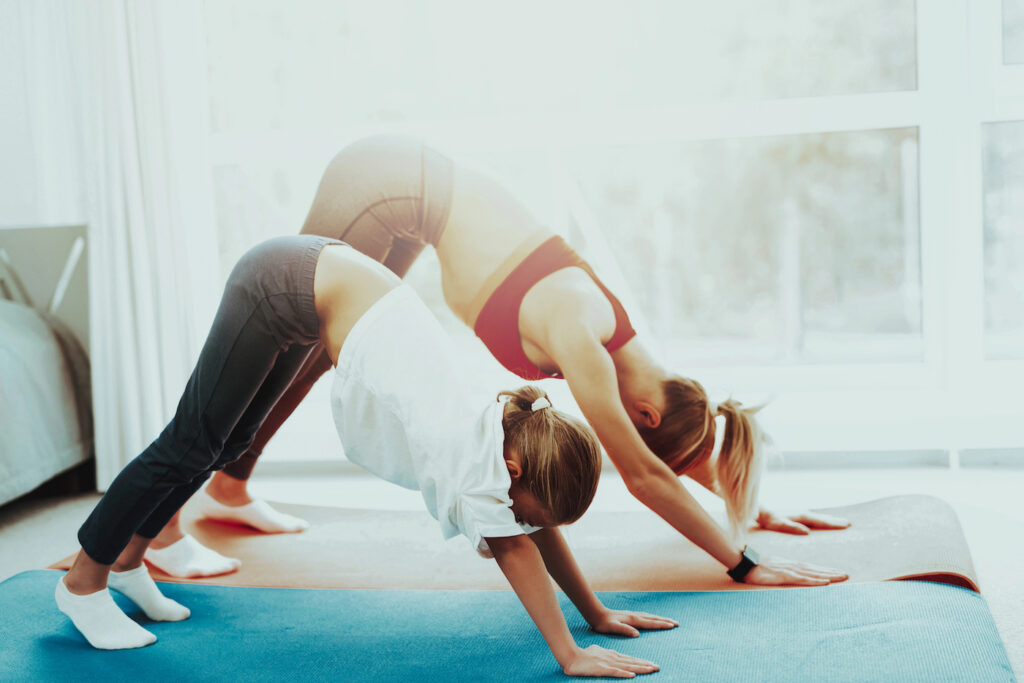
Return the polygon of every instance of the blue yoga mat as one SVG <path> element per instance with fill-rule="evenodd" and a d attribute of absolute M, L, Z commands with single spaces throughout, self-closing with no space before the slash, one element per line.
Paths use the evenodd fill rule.
<path fill-rule="evenodd" d="M 53 590 L 62 572 L 41 570 L 22 573 L 0 584 L 0 679 L 35 681 L 399 681 L 564 680 L 559 668 L 515 595 L 508 591 L 400 591 L 250 588 L 164 583 L 162 591 L 193 609 L 191 619 L 178 623 L 150 623 L 120 595 L 117 603 L 159 637 L 157 644 L 137 650 L 105 652 L 92 649 L 53 604 Z M 887 582 L 804 589 L 721 592 L 602 592 L 601 599 L 610 607 L 651 612 L 679 619 L 679 629 L 645 633 L 635 639 L 594 635 L 564 596 L 560 597 L 573 634 L 581 647 L 595 643 L 657 662 L 662 671 L 649 677 L 650 681 L 1013 681 L 1013 673 L 985 601 L 975 592 L 947 585 L 919 582 Z"/>

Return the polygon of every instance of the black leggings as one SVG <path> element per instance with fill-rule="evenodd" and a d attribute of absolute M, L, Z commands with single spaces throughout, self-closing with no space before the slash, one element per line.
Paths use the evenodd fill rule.
<path fill-rule="evenodd" d="M 112 564 L 135 534 L 152 539 L 212 473 L 236 459 L 248 449 L 261 425 L 314 350 L 319 350 L 319 323 L 314 304 L 314 274 L 322 247 L 339 241 L 324 237 L 303 235 L 271 239 L 249 250 L 234 267 L 208 337 L 171 422 L 154 441 L 118 475 L 81 528 L 78 537 L 84 551 L 99 564 Z"/>
<path fill-rule="evenodd" d="M 453 165 L 451 160 L 416 139 L 396 136 L 374 136 L 355 142 L 339 152 L 326 169 L 301 233 L 320 235 L 342 240 L 360 252 L 380 262 L 402 279 L 427 244 L 437 247 L 447 223 L 453 190 Z M 248 450 L 223 471 L 238 480 L 248 480 L 264 447 L 305 397 L 315 383 L 332 365 L 325 351 L 317 348 L 309 357 L 260 429 Z"/>

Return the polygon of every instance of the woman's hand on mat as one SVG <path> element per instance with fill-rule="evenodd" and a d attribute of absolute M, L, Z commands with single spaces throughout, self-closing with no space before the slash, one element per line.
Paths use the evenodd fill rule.
<path fill-rule="evenodd" d="M 837 570 L 801 562 L 787 560 L 780 558 L 767 558 L 762 556 L 758 565 L 751 569 L 744 579 L 744 583 L 762 585 L 786 585 L 817 586 L 844 581 L 848 578 L 848 574 Z"/>
<path fill-rule="evenodd" d="M 761 508 L 757 518 L 757 524 L 763 529 L 785 533 L 800 535 L 807 535 L 812 529 L 823 530 L 843 529 L 850 526 L 850 522 L 842 518 L 830 515 L 805 511 L 786 515 Z"/>
<path fill-rule="evenodd" d="M 564 674 L 572 676 L 630 678 L 638 674 L 646 674 L 658 671 L 659 667 L 651 662 L 621 654 L 613 650 L 603 648 L 597 645 L 592 645 L 585 649 L 577 648 L 575 655 L 563 668 Z"/>
<path fill-rule="evenodd" d="M 639 630 L 660 630 L 678 627 L 678 621 L 646 613 L 606 609 L 589 622 L 592 629 L 599 633 L 636 637 L 640 635 Z"/>

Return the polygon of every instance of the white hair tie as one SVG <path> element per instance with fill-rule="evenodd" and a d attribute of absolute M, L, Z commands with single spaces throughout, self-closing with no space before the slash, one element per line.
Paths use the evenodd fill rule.
<path fill-rule="evenodd" d="M 540 397 L 534 401 L 531 405 L 531 411 L 536 411 L 551 407 L 552 405 L 549 400 L 545 397 Z"/>

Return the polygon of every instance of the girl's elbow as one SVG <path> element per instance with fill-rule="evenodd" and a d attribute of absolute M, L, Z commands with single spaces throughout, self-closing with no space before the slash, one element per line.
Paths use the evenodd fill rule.
<path fill-rule="evenodd" d="M 489 537 L 484 539 L 495 558 L 499 560 L 504 557 L 520 552 L 532 546 L 532 541 L 524 534 L 504 537 Z"/>

